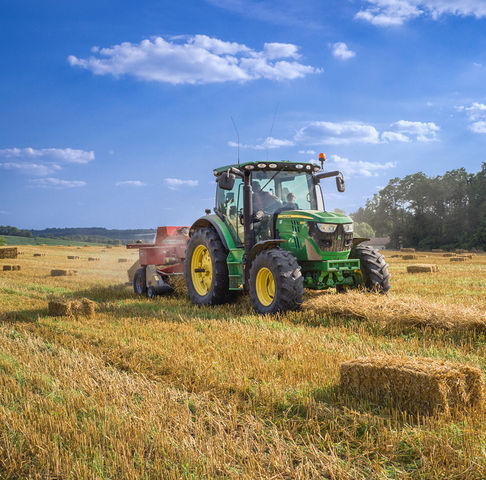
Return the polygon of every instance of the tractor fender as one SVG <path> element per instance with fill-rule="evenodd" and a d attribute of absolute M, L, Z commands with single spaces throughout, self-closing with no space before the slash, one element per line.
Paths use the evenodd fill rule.
<path fill-rule="evenodd" d="M 370 241 L 370 238 L 358 237 L 354 237 L 352 243 L 353 246 L 355 246 L 361 243 L 368 241 Z"/>
<path fill-rule="evenodd" d="M 227 252 L 231 249 L 236 247 L 234 242 L 228 229 L 222 220 L 218 216 L 214 215 L 207 215 L 196 220 L 191 227 L 189 233 L 190 237 L 197 230 L 201 228 L 212 228 L 216 231 L 222 242 Z"/>
<path fill-rule="evenodd" d="M 250 251 L 246 259 L 245 264 L 245 268 L 246 276 L 248 276 L 250 271 L 251 265 L 252 262 L 259 253 L 264 250 L 271 249 L 277 247 L 281 244 L 286 242 L 286 240 L 278 239 L 271 239 L 269 240 L 261 241 L 255 244 Z"/>

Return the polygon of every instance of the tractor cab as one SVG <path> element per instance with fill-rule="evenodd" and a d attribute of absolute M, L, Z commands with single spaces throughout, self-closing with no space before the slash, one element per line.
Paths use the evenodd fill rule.
<path fill-rule="evenodd" d="M 280 214 L 284 212 L 293 212 L 297 215 L 301 211 L 324 213 L 324 203 L 318 173 L 320 169 L 315 163 L 297 163 L 284 161 L 271 163 L 249 162 L 240 166 L 232 165 L 215 170 L 214 173 L 219 179 L 222 174 L 237 170 L 245 172 L 249 177 L 248 182 L 251 189 L 251 222 L 253 226 L 253 239 L 255 243 L 279 237 L 278 219 Z M 245 180 L 243 176 L 234 175 L 234 183 L 229 185 L 219 181 L 217 187 L 215 211 L 227 224 L 236 242 L 244 243 L 245 222 L 244 199 L 243 189 Z M 339 174 L 343 191 L 344 183 L 340 172 L 330 172 L 334 174 Z M 346 217 L 348 222 L 352 221 Z"/>

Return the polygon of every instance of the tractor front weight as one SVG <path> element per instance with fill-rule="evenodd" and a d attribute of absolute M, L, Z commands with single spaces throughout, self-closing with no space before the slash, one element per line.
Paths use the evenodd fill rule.
<path fill-rule="evenodd" d="M 304 277 L 304 285 L 306 288 L 322 290 L 339 286 L 347 286 L 352 288 L 362 284 L 362 278 L 360 268 L 360 261 L 355 259 L 348 259 L 346 260 L 324 260 L 320 262 L 302 262 L 302 274 Z"/>

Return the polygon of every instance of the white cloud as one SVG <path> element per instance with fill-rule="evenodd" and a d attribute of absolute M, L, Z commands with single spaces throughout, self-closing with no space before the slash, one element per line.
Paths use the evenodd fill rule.
<path fill-rule="evenodd" d="M 379 143 L 379 134 L 375 127 L 360 122 L 352 121 L 347 121 L 339 123 L 323 121 L 310 122 L 305 126 L 298 130 L 294 138 L 296 142 L 311 145 L 327 144 L 340 145 L 354 143 Z"/>
<path fill-rule="evenodd" d="M 49 178 L 35 179 L 30 181 L 31 184 L 42 188 L 60 188 L 58 189 L 67 188 L 74 188 L 87 186 L 85 181 L 64 180 L 57 178 L 47 177 Z"/>
<path fill-rule="evenodd" d="M 25 160 L 34 161 L 38 161 L 84 164 L 94 160 L 95 156 L 93 151 L 87 151 L 76 149 L 67 148 L 63 149 L 55 148 L 36 149 L 30 148 L 11 148 L 9 149 L 0 149 L 0 158 Z"/>
<path fill-rule="evenodd" d="M 316 155 L 317 152 L 313 150 L 299 150 L 298 154 L 312 155 Z"/>
<path fill-rule="evenodd" d="M 396 134 L 393 139 L 393 132 L 385 132 L 382 136 L 383 140 L 407 141 L 411 139 L 421 142 L 431 141 L 436 140 L 440 127 L 433 122 L 425 122 L 401 120 L 390 125 Z"/>
<path fill-rule="evenodd" d="M 402 142 L 409 142 L 410 138 L 405 135 L 404 134 L 390 131 L 386 131 L 381 134 L 381 137 L 382 141 L 387 142 L 395 142 L 393 141 Z"/>
<path fill-rule="evenodd" d="M 240 144 L 239 147 L 242 149 L 263 150 L 268 149 L 277 149 L 283 147 L 287 147 L 295 145 L 294 141 L 283 139 L 279 139 L 272 137 L 267 137 L 262 143 L 258 144 Z M 230 141 L 227 144 L 231 147 L 238 147 L 238 142 Z"/>
<path fill-rule="evenodd" d="M 64 149 L 54 148 L 37 149 L 29 148 L 10 148 L 8 149 L 0 149 L 0 168 L 11 170 L 15 170 L 22 173 L 38 176 L 44 176 L 52 174 L 62 169 L 64 164 L 85 164 L 95 159 L 94 152 L 68 148 Z"/>
<path fill-rule="evenodd" d="M 329 156 L 328 161 L 330 168 L 336 168 L 343 172 L 348 177 L 356 176 L 356 175 L 369 177 L 378 176 L 381 171 L 396 167 L 396 164 L 392 162 L 387 162 L 383 164 L 375 162 L 355 161 L 352 161 L 346 158 L 334 154 Z"/>
<path fill-rule="evenodd" d="M 142 187 L 146 185 L 144 182 L 137 180 L 129 180 L 125 181 L 121 181 L 115 183 L 116 186 L 125 186 L 138 187 Z"/>
<path fill-rule="evenodd" d="M 322 70 L 298 62 L 298 47 L 292 44 L 274 43 L 265 43 L 262 51 L 256 51 L 242 44 L 225 41 L 203 35 L 197 35 L 186 37 L 175 37 L 167 40 L 161 37 L 156 37 L 151 40 L 146 39 L 138 44 L 127 42 L 107 48 L 102 48 L 93 52 L 97 55 L 84 59 L 69 55 L 68 60 L 71 65 L 87 69 L 98 75 L 112 75 L 116 77 L 131 75 L 141 80 L 162 82 L 173 84 L 200 84 L 232 81 L 243 82 L 257 79 L 284 80 L 300 78 L 312 73 L 318 73 Z"/>
<path fill-rule="evenodd" d="M 461 106 L 457 107 L 457 111 L 463 111 L 466 113 L 469 120 L 470 121 L 469 128 L 472 132 L 480 134 L 486 134 L 486 105 L 478 102 L 474 102 L 470 107 Z"/>
<path fill-rule="evenodd" d="M 469 128 L 472 131 L 475 133 L 484 134 L 486 134 L 486 121 L 482 120 L 483 121 L 478 121 L 471 124 Z"/>
<path fill-rule="evenodd" d="M 164 181 L 170 190 L 177 190 L 183 187 L 195 187 L 199 184 L 198 180 L 183 179 L 173 178 L 165 178 Z"/>
<path fill-rule="evenodd" d="M 345 42 L 338 42 L 331 45 L 332 51 L 333 56 L 342 60 L 347 60 L 356 56 L 356 53 L 348 48 Z"/>
<path fill-rule="evenodd" d="M 436 19 L 443 15 L 470 16 L 481 18 L 486 16 L 486 3 L 482 0 L 463 0 L 459 1 L 455 0 L 364 0 L 365 7 L 356 14 L 355 18 L 367 21 L 377 26 L 395 26 L 404 24 L 407 21 L 423 15 Z"/>

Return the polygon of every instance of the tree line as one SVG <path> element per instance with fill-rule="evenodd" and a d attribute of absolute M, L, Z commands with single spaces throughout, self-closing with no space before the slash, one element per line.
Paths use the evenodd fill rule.
<path fill-rule="evenodd" d="M 440 248 L 444 249 L 465 248 L 486 250 L 486 163 L 483 163 L 480 171 L 476 173 L 469 173 L 463 168 L 452 170 L 437 176 L 428 176 L 421 172 L 399 178 L 394 178 L 389 181 L 388 185 L 367 201 L 366 205 L 351 215 L 355 222 L 369 224 L 379 237 L 390 236 L 390 247 L 397 248 L 404 246 L 424 249 Z"/>

